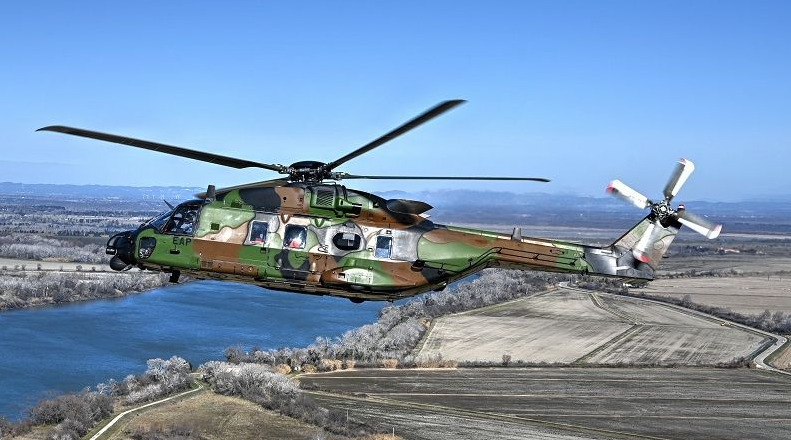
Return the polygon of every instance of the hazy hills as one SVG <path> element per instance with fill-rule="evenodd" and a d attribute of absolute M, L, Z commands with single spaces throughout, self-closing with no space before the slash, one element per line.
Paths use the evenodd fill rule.
<path fill-rule="evenodd" d="M 493 191 L 461 190 L 416 191 L 415 193 L 389 191 L 378 194 L 386 198 L 405 198 L 425 201 L 435 207 L 429 213 L 433 219 L 442 222 L 514 225 L 550 225 L 626 228 L 640 218 L 641 213 L 636 209 L 610 197 L 592 197 L 569 194 L 519 193 Z M 148 187 L 89 185 L 29 184 L 2 182 L 0 186 L 0 195 L 51 203 L 58 200 L 78 203 L 84 199 L 101 199 L 111 203 L 115 200 L 127 202 L 140 202 L 141 207 L 150 202 L 152 210 L 161 210 L 163 198 L 173 203 L 194 198 L 194 194 L 206 190 L 202 188 L 154 186 Z M 791 232 L 791 196 L 777 197 L 763 197 L 737 202 L 695 201 L 683 200 L 689 210 L 726 224 L 729 231 L 756 231 L 782 233 Z"/>

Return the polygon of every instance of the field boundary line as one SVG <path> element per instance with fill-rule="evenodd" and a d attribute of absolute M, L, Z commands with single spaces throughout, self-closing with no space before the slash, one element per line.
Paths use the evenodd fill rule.
<path fill-rule="evenodd" d="M 412 355 L 416 357 L 420 355 L 419 354 L 423 349 L 431 334 L 435 327 L 438 318 L 431 320 L 429 324 L 429 328 L 425 331 L 418 343 L 412 351 Z"/>

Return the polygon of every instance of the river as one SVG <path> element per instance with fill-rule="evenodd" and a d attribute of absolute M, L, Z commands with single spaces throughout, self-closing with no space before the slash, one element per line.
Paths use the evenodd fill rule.
<path fill-rule="evenodd" d="M 242 284 L 202 281 L 164 287 L 120 298 L 4 312 L 0 313 L 0 416 L 16 419 L 24 415 L 24 411 L 42 398 L 68 391 L 77 391 L 112 378 L 121 379 L 126 375 L 143 373 L 146 359 L 179 355 L 196 366 L 208 360 L 222 359 L 222 350 L 229 346 L 239 344 L 244 347 L 276 348 L 283 346 L 305 346 L 319 336 L 337 336 L 349 329 L 374 321 L 380 309 L 387 303 L 375 302 L 353 304 L 349 300 L 278 292 Z"/>

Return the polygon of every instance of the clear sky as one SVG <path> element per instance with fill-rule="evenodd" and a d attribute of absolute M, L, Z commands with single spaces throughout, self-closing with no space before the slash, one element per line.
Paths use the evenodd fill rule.
<path fill-rule="evenodd" d="M 346 182 L 366 190 L 468 188 L 602 195 L 608 181 L 618 177 L 650 196 L 659 194 L 677 158 L 692 158 L 698 168 L 681 194 L 681 199 L 737 200 L 754 195 L 791 195 L 791 3 L 783 1 L 709 1 L 615 2 L 604 1 L 486 2 L 435 1 L 357 2 L 199 2 L 195 1 L 81 2 L 5 2 L 0 9 L 0 181 L 132 185 L 228 185 L 276 177 L 266 170 L 238 170 L 54 133 L 33 133 L 40 126 L 60 124 L 126 135 L 260 161 L 285 164 L 306 159 L 330 161 L 363 144 L 444 99 L 463 98 L 469 102 L 393 142 L 344 165 L 343 171 L 364 174 L 462 174 L 543 176 L 553 183 Z"/>

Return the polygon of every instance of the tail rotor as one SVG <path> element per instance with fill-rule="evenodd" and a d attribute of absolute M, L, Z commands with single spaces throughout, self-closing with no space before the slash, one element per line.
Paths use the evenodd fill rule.
<path fill-rule="evenodd" d="M 663 191 L 663 199 L 655 202 L 618 180 L 611 182 L 606 189 L 608 193 L 641 209 L 650 208 L 651 211 L 646 220 L 650 221 L 632 248 L 633 256 L 638 260 L 644 263 L 651 262 L 651 251 L 662 245 L 661 241 L 668 233 L 668 228 L 677 228 L 684 225 L 710 239 L 717 238 L 723 225 L 713 223 L 697 215 L 687 212 L 683 204 L 679 204 L 676 210 L 672 208 L 671 201 L 679 192 L 695 168 L 693 161 L 681 158 L 678 162 Z"/>

